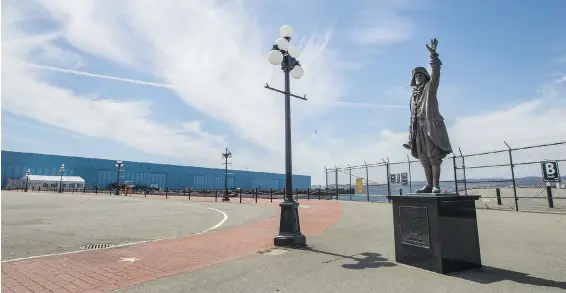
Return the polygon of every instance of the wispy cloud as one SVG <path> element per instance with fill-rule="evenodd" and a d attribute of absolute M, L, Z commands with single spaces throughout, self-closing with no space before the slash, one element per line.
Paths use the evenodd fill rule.
<path fill-rule="evenodd" d="M 27 64 L 27 66 L 34 68 L 52 71 L 72 74 L 77 75 L 90 77 L 110 80 L 129 83 L 148 86 L 167 88 L 173 89 L 175 86 L 167 84 L 146 81 L 134 79 L 125 78 L 102 74 L 98 74 L 82 71 L 71 69 L 66 69 L 52 66 L 48 66 L 35 64 Z"/>
<path fill-rule="evenodd" d="M 52 66 L 48 66 L 35 64 L 27 64 L 28 67 L 34 68 L 58 72 L 72 74 L 76 75 L 109 80 L 134 84 L 148 86 L 175 89 L 176 85 L 152 82 L 142 80 L 119 77 L 108 75 L 91 73 L 77 70 L 60 68 Z M 318 99 L 314 101 L 313 105 L 321 104 L 335 106 L 367 108 L 406 108 L 406 106 L 368 103 L 358 102 L 336 101 L 327 101 Z"/>

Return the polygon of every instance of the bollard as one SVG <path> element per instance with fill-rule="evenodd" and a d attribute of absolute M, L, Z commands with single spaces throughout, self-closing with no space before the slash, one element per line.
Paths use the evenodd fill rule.
<path fill-rule="evenodd" d="M 186 196 L 186 190 L 187 189 L 183 188 L 183 196 Z"/>
<path fill-rule="evenodd" d="M 215 189 L 215 202 L 217 202 L 218 193 L 218 189 Z"/>
<path fill-rule="evenodd" d="M 258 201 L 258 190 L 259 189 L 255 188 L 255 203 L 259 202 Z"/>
<path fill-rule="evenodd" d="M 546 186 L 547 195 L 548 199 L 549 208 L 554 208 L 554 206 L 552 194 L 552 187 L 550 186 Z"/>
<path fill-rule="evenodd" d="M 273 202 L 273 189 L 270 189 L 270 202 Z"/>
<path fill-rule="evenodd" d="M 321 188 L 319 188 L 318 193 L 318 200 L 321 200 Z"/>
<path fill-rule="evenodd" d="M 496 193 L 497 203 L 498 205 L 502 205 L 501 194 L 500 188 L 496 188 Z"/>
<path fill-rule="evenodd" d="M 310 201 L 310 188 L 307 188 L 307 201 Z"/>
<path fill-rule="evenodd" d="M 242 189 L 240 189 L 239 192 L 239 202 L 242 203 Z"/>
<path fill-rule="evenodd" d="M 190 201 L 191 197 L 192 188 L 190 188 L 189 191 L 189 195 L 188 196 Z"/>
<path fill-rule="evenodd" d="M 168 197 L 168 188 L 166 188 L 165 191 L 166 191 L 165 196 L 166 194 L 166 200 Z"/>
<path fill-rule="evenodd" d="M 86 184 L 83 189 L 83 194 L 87 193 L 86 192 Z"/>
<path fill-rule="evenodd" d="M 399 195 L 403 195 L 403 189 L 401 188 L 399 188 Z"/>

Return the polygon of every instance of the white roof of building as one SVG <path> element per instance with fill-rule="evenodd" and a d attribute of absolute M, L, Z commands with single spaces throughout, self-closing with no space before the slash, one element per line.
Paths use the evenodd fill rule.
<path fill-rule="evenodd" d="M 32 181 L 40 181 L 53 182 L 57 182 L 61 181 L 61 176 L 57 176 L 37 175 L 29 175 L 29 180 Z M 79 176 L 62 176 L 62 182 L 67 183 L 74 183 L 72 182 L 79 183 L 83 183 L 86 181 Z M 28 178 L 25 176 L 21 178 L 25 180 Z"/>

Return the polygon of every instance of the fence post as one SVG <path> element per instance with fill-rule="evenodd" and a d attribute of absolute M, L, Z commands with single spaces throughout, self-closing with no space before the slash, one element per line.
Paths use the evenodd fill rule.
<path fill-rule="evenodd" d="M 183 196 L 186 196 L 186 188 L 183 187 Z"/>
<path fill-rule="evenodd" d="M 325 191 L 327 194 L 329 189 L 328 182 L 328 170 L 325 165 Z"/>
<path fill-rule="evenodd" d="M 319 188 L 318 195 L 318 200 L 321 200 L 321 188 Z"/>
<path fill-rule="evenodd" d="M 502 205 L 501 199 L 501 195 L 500 188 L 496 188 L 496 193 L 497 203 L 498 205 Z"/>
<path fill-rule="evenodd" d="M 369 190 L 369 175 L 368 164 L 364 161 L 366 172 L 366 195 L 368 203 L 370 201 Z"/>
<path fill-rule="evenodd" d="M 239 203 L 242 203 L 242 189 L 240 189 L 239 192 Z"/>
<path fill-rule="evenodd" d="M 408 169 L 409 185 L 410 193 L 412 193 L 412 179 L 411 166 L 411 162 L 409 156 L 410 155 L 407 155 Z"/>
<path fill-rule="evenodd" d="M 458 186 L 457 169 L 456 158 L 455 154 L 452 159 L 453 159 L 453 163 L 454 179 L 454 183 L 455 193 L 459 195 Z"/>
<path fill-rule="evenodd" d="M 547 195 L 549 208 L 554 208 L 554 206 L 552 194 L 552 186 L 548 185 L 547 184 L 546 189 Z"/>
<path fill-rule="evenodd" d="M 258 201 L 258 188 L 255 188 L 255 203 L 259 202 Z"/>
<path fill-rule="evenodd" d="M 189 188 L 189 194 L 188 197 L 190 201 L 191 198 L 192 188 Z"/>
<path fill-rule="evenodd" d="M 387 156 L 387 162 L 384 161 L 385 165 L 386 165 L 387 181 L 387 188 L 388 196 L 391 196 L 391 187 L 390 172 L 389 159 Z"/>
<path fill-rule="evenodd" d="M 310 188 L 307 188 L 307 201 L 310 201 Z"/>
<path fill-rule="evenodd" d="M 271 187 L 270 192 L 270 202 L 274 201 L 273 200 L 273 190 Z"/>
<path fill-rule="evenodd" d="M 460 156 L 462 160 L 462 164 L 464 184 L 464 194 L 467 195 L 467 182 L 466 173 L 465 164 L 465 160 L 460 148 L 458 148 L 460 155 Z"/>
<path fill-rule="evenodd" d="M 218 193 L 218 189 L 215 189 L 215 202 L 217 202 Z"/>
<path fill-rule="evenodd" d="M 352 177 L 351 173 L 352 169 L 350 165 L 348 163 L 349 171 L 349 192 L 348 190 L 349 196 L 349 200 L 352 201 Z"/>
<path fill-rule="evenodd" d="M 335 165 L 335 179 L 336 195 L 336 200 L 340 199 L 339 198 L 339 194 L 338 177 L 338 169 Z"/>
<path fill-rule="evenodd" d="M 516 182 L 514 172 L 514 167 L 512 155 L 512 148 L 505 142 L 504 141 L 505 144 L 508 148 L 509 158 L 510 162 L 512 179 L 513 187 L 513 191 L 515 203 L 515 210 L 518 211 L 518 200 L 516 186 Z"/>

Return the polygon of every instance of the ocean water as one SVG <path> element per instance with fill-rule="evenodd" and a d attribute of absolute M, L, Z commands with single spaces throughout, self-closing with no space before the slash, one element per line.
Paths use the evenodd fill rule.
<path fill-rule="evenodd" d="M 388 189 L 386 185 L 384 186 L 369 186 L 369 201 L 372 202 L 387 202 Z M 391 195 L 400 195 L 402 189 L 402 194 L 414 193 L 415 191 L 423 186 L 422 183 L 419 185 L 411 185 L 413 186 L 398 184 L 391 184 L 390 187 L 391 191 Z M 341 200 L 364 201 L 368 201 L 368 198 L 365 191 L 365 185 L 362 192 L 353 194 L 352 196 L 348 195 L 339 195 L 337 199 Z M 449 183 L 440 185 L 442 192 L 454 192 L 454 185 Z M 331 199 L 336 199 L 335 194 Z"/>

